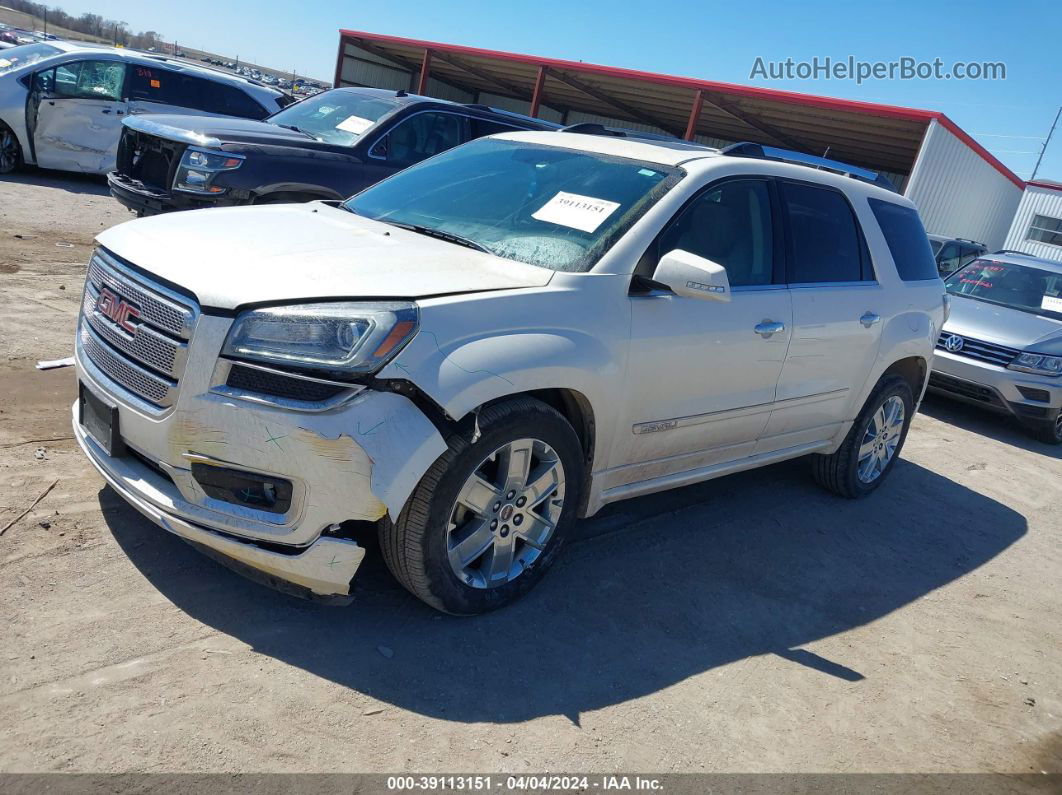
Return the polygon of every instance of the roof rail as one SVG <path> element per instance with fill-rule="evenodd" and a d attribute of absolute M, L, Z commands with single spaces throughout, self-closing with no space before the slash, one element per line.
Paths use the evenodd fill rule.
<path fill-rule="evenodd" d="M 879 173 L 871 170 L 845 163 L 796 151 L 767 146 L 751 142 L 739 142 L 726 147 L 721 152 L 727 155 L 781 161 L 835 172 L 882 187 L 895 193 L 900 193 L 890 179 Z"/>
<path fill-rule="evenodd" d="M 570 125 L 560 128 L 559 132 L 565 132 L 582 134 L 647 140 L 654 141 L 687 143 L 693 146 L 704 146 L 693 142 L 688 142 L 671 135 L 616 127 L 611 127 L 598 123 L 583 122 Z"/>
<path fill-rule="evenodd" d="M 1024 251 L 1008 249 L 1000 249 L 991 253 L 993 254 L 1012 255 L 1017 255 L 1029 257 L 1038 258 L 1037 256 Z"/>
<path fill-rule="evenodd" d="M 981 246 L 987 249 L 987 245 L 983 242 L 970 239 L 966 238 L 957 237 L 953 239 L 960 242 L 964 242 L 976 245 Z"/>
<path fill-rule="evenodd" d="M 465 103 L 465 107 L 472 109 L 490 112 L 499 115 L 539 125 L 560 129 L 561 125 L 547 120 L 516 112 L 479 103 Z"/>

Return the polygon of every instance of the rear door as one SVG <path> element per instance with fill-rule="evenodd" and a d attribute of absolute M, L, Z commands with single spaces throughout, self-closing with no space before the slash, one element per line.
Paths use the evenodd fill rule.
<path fill-rule="evenodd" d="M 778 180 L 787 236 L 787 279 L 792 301 L 793 321 L 788 353 L 779 379 L 775 407 L 757 449 L 757 454 L 831 438 L 846 416 L 853 392 L 861 389 L 877 355 L 883 318 L 887 313 L 887 295 L 876 280 L 870 256 L 859 222 L 844 192 L 828 186 L 789 180 Z"/>
<path fill-rule="evenodd" d="M 92 173 L 105 173 L 113 169 L 118 141 L 127 105 L 124 99 L 126 66 L 123 62 L 110 60 L 83 60 L 66 63 L 35 74 L 27 115 L 37 163 L 40 167 Z"/>

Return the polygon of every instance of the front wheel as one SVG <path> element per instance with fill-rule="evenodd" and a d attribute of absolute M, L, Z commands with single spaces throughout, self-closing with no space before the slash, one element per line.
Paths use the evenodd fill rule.
<path fill-rule="evenodd" d="M 432 607 L 462 616 L 483 613 L 511 603 L 536 585 L 560 553 L 568 527 L 573 522 L 582 487 L 582 455 L 580 441 L 567 419 L 546 404 L 532 398 L 518 398 L 484 408 L 478 415 L 479 434 L 452 434 L 447 450 L 423 476 L 395 523 L 385 520 L 380 527 L 381 548 L 388 567 L 403 586 Z"/>
<path fill-rule="evenodd" d="M 1034 422 L 1028 421 L 1025 425 L 1027 432 L 1032 436 L 1040 441 L 1050 444 L 1057 445 L 1062 444 L 1062 410 L 1061 408 L 1053 420 Z"/>
<path fill-rule="evenodd" d="M 16 170 L 22 164 L 22 153 L 17 137 L 12 130 L 0 123 L 0 174 L 7 174 Z"/>
<path fill-rule="evenodd" d="M 894 465 L 906 438 L 913 412 L 914 402 L 912 391 L 906 380 L 898 376 L 889 376 L 881 379 L 864 406 L 838 450 L 830 455 L 812 455 L 812 473 L 818 483 L 833 492 L 848 498 L 857 498 L 867 495 L 878 487 Z"/>

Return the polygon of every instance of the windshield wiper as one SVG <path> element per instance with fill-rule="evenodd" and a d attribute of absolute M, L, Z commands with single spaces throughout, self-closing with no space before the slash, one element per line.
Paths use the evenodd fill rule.
<path fill-rule="evenodd" d="M 486 253 L 493 253 L 490 249 L 474 240 L 449 232 L 430 227 L 381 219 L 377 219 L 385 223 L 420 234 L 449 242 Z"/>
<path fill-rule="evenodd" d="M 318 140 L 316 136 L 309 132 L 295 125 L 285 124 L 272 122 L 277 126 L 294 131 L 301 133 L 316 140 Z"/>

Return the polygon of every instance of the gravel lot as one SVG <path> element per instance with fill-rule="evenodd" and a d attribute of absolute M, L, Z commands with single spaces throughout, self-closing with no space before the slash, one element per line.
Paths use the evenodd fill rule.
<path fill-rule="evenodd" d="M 130 217 L 96 179 L 32 172 L 0 181 L 0 528 L 16 517 L 56 478 L 51 493 L 0 537 L 0 602 L 7 607 L 0 649 L 0 771 L 649 771 L 662 772 L 939 771 L 1062 772 L 1062 453 L 987 415 L 935 399 L 924 405 L 889 483 L 864 502 L 843 502 L 817 489 L 797 461 L 611 507 L 578 527 L 579 540 L 531 597 L 502 612 L 472 620 L 436 615 L 392 582 L 375 553 L 366 559 L 352 607 L 335 608 L 299 601 L 244 580 L 143 519 L 107 489 L 70 440 L 69 417 L 77 386 L 72 369 L 38 372 L 33 363 L 70 354 L 84 270 L 94 233 Z"/>

